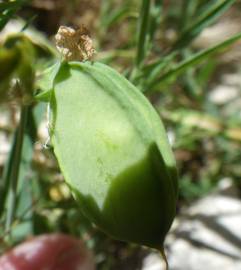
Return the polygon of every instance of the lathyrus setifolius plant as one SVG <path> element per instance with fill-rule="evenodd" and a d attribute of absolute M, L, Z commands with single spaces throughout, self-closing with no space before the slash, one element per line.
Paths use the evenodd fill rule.
<path fill-rule="evenodd" d="M 50 130 L 51 142 L 61 170 L 63 175 L 82 211 L 92 222 L 109 235 L 116 239 L 163 250 L 163 243 L 166 235 L 174 219 L 177 199 L 177 175 L 175 161 L 167 139 L 165 130 L 158 114 L 144 95 L 133 85 L 118 72 L 104 64 L 96 62 L 63 61 L 50 68 L 43 77 L 39 85 L 43 85 L 46 91 L 39 94 L 37 98 L 49 102 L 50 106 Z"/>

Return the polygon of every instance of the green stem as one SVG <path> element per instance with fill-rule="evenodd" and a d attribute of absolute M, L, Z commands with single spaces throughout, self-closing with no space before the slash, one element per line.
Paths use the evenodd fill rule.
<path fill-rule="evenodd" d="M 142 0 L 141 8 L 140 13 L 140 17 L 138 21 L 138 31 L 137 50 L 135 59 L 135 63 L 132 71 L 130 75 L 130 81 L 134 82 L 140 71 L 140 67 L 144 60 L 145 59 L 147 46 L 148 40 L 148 36 L 150 13 L 151 1 L 149 0 Z"/>
<path fill-rule="evenodd" d="M 164 248 L 160 251 L 160 252 L 165 264 L 165 270 L 168 270 L 169 268 L 169 266 L 167 258 L 165 253 Z"/>
<path fill-rule="evenodd" d="M 16 208 L 17 192 L 18 183 L 19 175 L 19 169 L 21 161 L 22 151 L 23 142 L 26 125 L 28 116 L 29 108 L 28 106 L 22 106 L 21 110 L 19 126 L 16 130 L 14 137 L 13 147 L 11 152 L 12 156 L 10 158 L 8 166 L 7 171 L 6 177 L 9 178 L 4 182 L 9 183 L 9 194 L 7 211 L 6 216 L 6 222 L 5 227 L 6 231 L 10 231 L 9 230 L 13 221 Z"/>
<path fill-rule="evenodd" d="M 142 3 L 140 18 L 138 36 L 138 42 L 136 60 L 136 66 L 139 67 L 145 56 L 146 45 L 148 32 L 149 21 L 150 9 L 150 0 L 143 0 Z"/>

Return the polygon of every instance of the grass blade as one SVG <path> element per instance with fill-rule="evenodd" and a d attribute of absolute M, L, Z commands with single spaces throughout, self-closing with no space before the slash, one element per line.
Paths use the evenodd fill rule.
<path fill-rule="evenodd" d="M 191 56 L 190 58 L 186 59 L 180 63 L 175 66 L 170 70 L 166 73 L 162 75 L 151 84 L 152 88 L 158 86 L 156 85 L 161 84 L 169 79 L 174 76 L 176 76 L 182 73 L 188 69 L 188 68 L 193 66 L 197 64 L 206 59 L 212 55 L 221 51 L 240 39 L 241 39 L 241 33 L 239 33 L 221 43 L 210 48 L 206 49 Z"/>
<path fill-rule="evenodd" d="M 163 0 L 155 0 L 152 6 L 151 5 L 150 14 L 150 22 L 149 29 L 150 41 L 152 41 L 154 39 L 155 33 L 158 27 L 158 26 L 161 22 L 161 16 L 163 8 Z"/>
<path fill-rule="evenodd" d="M 149 85 L 153 83 L 159 75 L 160 73 L 164 73 L 164 71 L 169 69 L 172 62 L 176 55 L 176 53 L 174 52 L 171 53 L 165 57 L 155 62 L 145 66 L 142 70 L 141 74 L 135 79 L 142 84 L 139 87 L 143 93 L 144 91 L 145 93 L 145 89 L 149 88 Z"/>
<path fill-rule="evenodd" d="M 130 9 L 130 7 L 127 7 L 125 6 L 112 12 L 110 16 L 106 18 L 103 26 L 105 29 L 109 29 L 107 28 L 111 27 L 125 18 L 130 17 L 128 16 L 133 16 L 134 14 L 133 10 Z"/>
<path fill-rule="evenodd" d="M 16 207 L 17 193 L 18 179 L 20 163 L 22 155 L 22 149 L 25 130 L 29 111 L 28 107 L 23 106 L 21 112 L 19 127 L 17 128 L 14 139 L 13 150 L 11 152 L 14 156 L 10 158 L 10 161 L 7 176 L 10 178 L 4 181 L 8 183 L 9 183 L 9 191 L 8 204 L 6 218 L 6 231 L 9 231 L 11 225 L 13 220 Z"/>
<path fill-rule="evenodd" d="M 180 37 L 174 44 L 172 50 L 182 49 L 183 48 L 191 42 L 201 31 L 212 23 L 229 8 L 230 8 L 231 5 L 235 3 L 235 0 L 225 0 L 223 1 L 219 1 L 213 5 L 206 11 L 201 14 L 194 23 L 189 26 L 185 29 Z"/>
<path fill-rule="evenodd" d="M 145 57 L 146 53 L 148 31 L 149 27 L 150 7 L 151 1 L 149 0 L 143 0 L 142 3 L 140 18 L 139 24 L 138 35 L 137 53 L 136 58 L 136 66 L 139 67 Z"/>
<path fill-rule="evenodd" d="M 40 102 L 37 106 L 25 107 L 22 111 L 22 115 L 18 130 L 15 134 L 14 143 L 11 150 L 8 163 L 6 165 L 3 178 L 4 182 L 0 190 L 0 217 L 6 215 L 5 230 L 5 234 L 6 240 L 10 240 L 12 233 L 14 234 L 14 229 L 16 226 L 16 222 L 23 214 L 26 208 L 27 209 L 31 210 L 32 205 L 31 192 L 31 182 L 29 178 L 33 174 L 30 174 L 32 157 L 35 143 L 36 143 L 37 133 L 37 128 L 41 120 L 46 109 L 46 105 Z M 19 137 L 21 132 L 24 134 Z M 24 132 L 23 132 L 23 127 L 25 124 Z M 23 142 L 21 144 L 21 137 Z M 30 210 L 28 214 L 32 213 Z"/>

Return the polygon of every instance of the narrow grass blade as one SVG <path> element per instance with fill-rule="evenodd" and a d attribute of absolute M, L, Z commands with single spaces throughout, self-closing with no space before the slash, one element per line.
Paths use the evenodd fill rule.
<path fill-rule="evenodd" d="M 146 80 L 149 84 L 153 82 L 159 75 L 161 72 L 162 74 L 164 70 L 167 69 L 174 59 L 176 55 L 176 53 L 174 52 L 172 53 L 171 53 L 165 57 L 151 64 L 147 65 L 143 68 L 143 73 L 146 79 Z"/>
<path fill-rule="evenodd" d="M 193 23 L 185 29 L 180 37 L 175 43 L 172 48 L 172 50 L 182 49 L 183 48 L 191 42 L 201 31 L 212 23 L 221 15 L 230 8 L 231 5 L 234 4 L 235 0 L 224 0 L 214 4 L 202 13 Z"/>
<path fill-rule="evenodd" d="M 139 67 L 143 60 L 146 54 L 146 48 L 149 25 L 150 9 L 151 1 L 149 0 L 143 0 L 142 3 L 140 18 L 139 22 L 138 35 L 137 53 L 136 58 L 136 66 Z"/>
<path fill-rule="evenodd" d="M 11 236 L 13 221 L 20 218 L 25 213 L 26 209 L 30 210 L 32 202 L 31 197 L 31 185 L 29 177 L 30 168 L 34 146 L 36 142 L 37 128 L 41 120 L 46 108 L 45 104 L 41 103 L 33 108 L 31 107 L 23 107 L 21 120 L 18 129 L 15 135 L 13 147 L 9 155 L 9 160 L 5 168 L 4 178 L 3 176 L 4 185 L 1 189 L 0 198 L 0 217 L 4 214 L 6 215 L 6 219 L 5 230 L 6 236 Z M 17 229 L 18 233 L 22 230 Z M 28 223 L 26 227 L 30 228 Z M 28 211 L 28 215 L 32 212 Z"/>
<path fill-rule="evenodd" d="M 155 33 L 157 29 L 161 22 L 162 16 L 163 4 L 163 0 L 155 0 L 152 6 L 151 5 L 150 14 L 150 23 L 149 28 L 150 42 L 154 39 Z"/>
<path fill-rule="evenodd" d="M 161 84 L 168 80 L 172 77 L 177 76 L 185 71 L 190 67 L 196 65 L 202 61 L 215 54 L 223 50 L 234 43 L 240 39 L 241 39 L 241 33 L 239 33 L 219 44 L 207 49 L 197 53 L 191 56 L 190 58 L 186 59 L 172 68 L 172 69 L 162 75 L 151 84 L 152 88 L 158 86 L 156 85 Z"/>
<path fill-rule="evenodd" d="M 26 126 L 29 111 L 29 107 L 23 107 L 21 111 L 20 122 L 15 134 L 13 147 L 13 151 L 11 152 L 14 156 L 10 158 L 10 161 L 7 176 L 10 178 L 4 181 L 8 183 L 9 183 L 8 200 L 8 204 L 6 216 L 6 230 L 7 232 L 10 228 L 11 224 L 13 220 L 16 207 L 17 194 L 17 190 L 19 175 L 19 170 L 22 154 L 22 150 L 24 134 Z"/>
<path fill-rule="evenodd" d="M 110 14 L 111 15 L 107 17 L 104 22 L 106 24 L 102 26 L 106 28 L 104 29 L 107 29 L 115 24 L 119 22 L 125 18 L 129 17 L 130 16 L 136 15 L 129 7 L 123 6 L 125 7 L 119 8 Z"/>

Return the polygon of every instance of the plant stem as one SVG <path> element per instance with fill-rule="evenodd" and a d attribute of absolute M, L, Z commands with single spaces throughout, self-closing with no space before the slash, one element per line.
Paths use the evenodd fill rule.
<path fill-rule="evenodd" d="M 146 52 L 146 47 L 148 31 L 149 22 L 150 8 L 150 0 L 143 0 L 142 3 L 140 18 L 139 25 L 138 42 L 136 60 L 136 66 L 139 67 L 143 60 L 145 56 Z"/>
<path fill-rule="evenodd" d="M 134 82 L 136 77 L 137 77 L 140 70 L 140 67 L 143 62 L 144 58 L 145 60 L 147 46 L 148 40 L 148 36 L 150 13 L 151 1 L 149 0 L 142 0 L 141 8 L 140 13 L 140 17 L 138 21 L 138 25 L 137 44 L 137 49 L 134 66 L 130 75 L 130 81 Z"/>
<path fill-rule="evenodd" d="M 7 171 L 6 177 L 9 178 L 4 182 L 9 183 L 9 191 L 8 204 L 6 216 L 6 222 L 5 227 L 6 231 L 10 231 L 9 230 L 13 221 L 16 208 L 17 191 L 19 175 L 19 169 L 21 161 L 22 151 L 23 142 L 26 125 L 29 111 L 29 106 L 22 106 L 20 116 L 20 120 L 19 125 L 15 132 L 13 146 L 11 153 L 11 155 L 8 166 Z"/>

